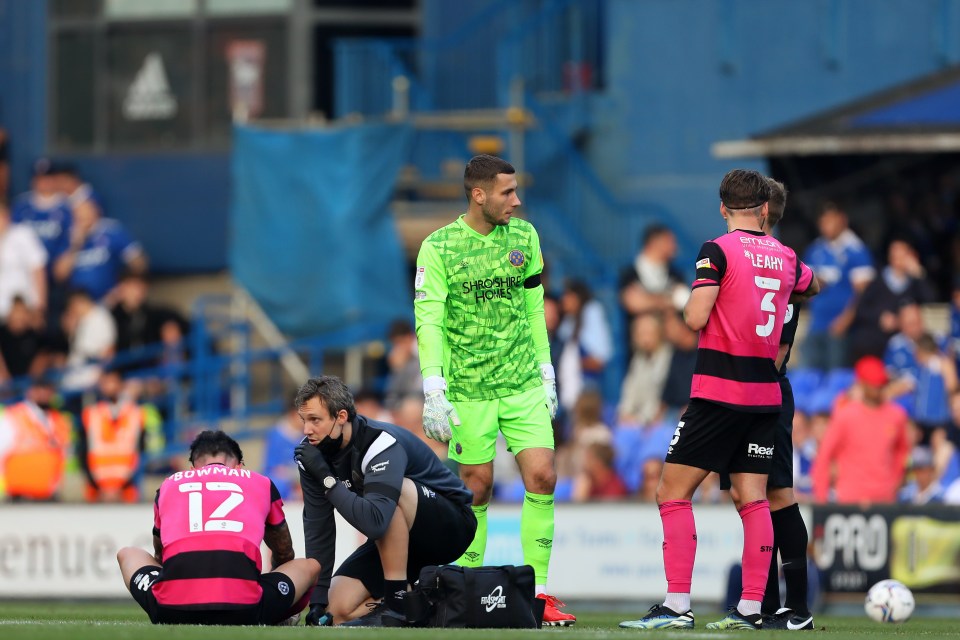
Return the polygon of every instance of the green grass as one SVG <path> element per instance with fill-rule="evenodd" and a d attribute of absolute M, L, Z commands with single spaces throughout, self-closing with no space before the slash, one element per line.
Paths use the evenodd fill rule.
<path fill-rule="evenodd" d="M 146 617 L 134 603 L 72 603 L 2 602 L 0 606 L 0 638 L 7 640 L 29 639 L 84 640 L 174 640 L 199 638 L 205 640 L 269 640 L 275 638 L 316 638 L 319 633 L 325 638 L 350 638 L 354 640 L 393 638 L 403 639 L 426 638 L 449 640 L 491 638 L 498 640 L 529 639 L 534 634 L 556 635 L 572 639 L 589 639 L 636 636 L 684 639 L 724 636 L 726 632 L 709 632 L 699 628 L 692 632 L 678 631 L 649 632 L 617 629 L 620 620 L 641 615 L 640 606 L 634 614 L 622 614 L 577 612 L 576 607 L 567 608 L 580 614 L 578 624 L 572 628 L 536 630 L 472 630 L 374 629 L 218 627 L 156 627 L 149 624 Z M 864 618 L 818 617 L 816 621 L 820 629 L 813 638 L 835 639 L 896 637 L 909 638 L 957 638 L 960 621 L 953 619 L 918 618 L 903 625 L 881 625 Z M 702 613 L 697 617 L 699 626 L 721 615 Z M 781 636 L 783 632 L 768 631 L 750 635 L 757 638 Z"/>

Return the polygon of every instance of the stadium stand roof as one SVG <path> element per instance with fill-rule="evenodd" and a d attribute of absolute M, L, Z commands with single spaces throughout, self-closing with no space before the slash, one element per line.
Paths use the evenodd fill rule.
<path fill-rule="evenodd" d="M 960 66 L 954 66 L 947 69 L 866 97 L 777 129 L 743 140 L 722 141 L 714 144 L 711 150 L 716 158 L 726 158 L 881 153 L 935 153 L 960 151 Z"/>

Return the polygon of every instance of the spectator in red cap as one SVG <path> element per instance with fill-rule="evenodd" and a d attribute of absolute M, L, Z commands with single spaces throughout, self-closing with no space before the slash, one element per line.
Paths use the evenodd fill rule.
<path fill-rule="evenodd" d="M 885 399 L 884 389 L 889 380 L 882 360 L 874 356 L 866 356 L 857 361 L 854 370 L 860 393 L 852 395 L 850 399 L 835 410 L 814 462 L 812 472 L 814 499 L 822 503 L 831 498 L 838 503 L 854 504 L 877 503 L 894 503 L 903 479 L 910 447 L 907 416 L 902 407 Z"/>

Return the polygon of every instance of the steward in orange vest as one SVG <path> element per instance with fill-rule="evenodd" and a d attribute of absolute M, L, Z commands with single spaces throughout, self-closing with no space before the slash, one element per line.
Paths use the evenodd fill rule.
<path fill-rule="evenodd" d="M 88 482 L 85 498 L 90 502 L 102 501 L 109 502 L 136 502 L 139 498 L 137 475 L 146 437 L 146 411 L 132 399 L 121 395 L 123 382 L 116 370 L 102 373 L 99 383 L 99 388 L 102 400 L 82 411 L 83 432 L 78 447 L 78 455 L 86 473 Z"/>
<path fill-rule="evenodd" d="M 37 380 L 28 388 L 25 401 L 7 407 L 0 419 L 0 438 L 6 445 L 0 444 L 0 467 L 7 495 L 13 500 L 30 500 L 45 501 L 55 499 L 62 481 L 71 438 L 71 423 L 65 415 L 50 407 L 55 391 L 51 382 L 44 380 Z"/>

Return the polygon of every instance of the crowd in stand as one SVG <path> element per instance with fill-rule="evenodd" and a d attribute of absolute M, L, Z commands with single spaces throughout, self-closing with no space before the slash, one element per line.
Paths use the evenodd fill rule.
<path fill-rule="evenodd" d="M 155 371 L 166 361 L 183 357 L 187 323 L 177 312 L 147 303 L 146 254 L 119 222 L 103 215 L 101 203 L 90 185 L 81 180 L 73 166 L 42 159 L 34 164 L 30 190 L 8 203 L 0 196 L 0 489 L 12 499 L 45 500 L 58 496 L 65 468 L 76 462 L 85 479 L 85 498 L 90 501 L 138 501 L 143 452 L 164 449 L 163 415 L 150 400 L 158 395 L 165 381 Z M 163 345 L 151 358 L 123 358 L 145 345 Z"/>
<path fill-rule="evenodd" d="M 137 500 L 143 453 L 164 449 L 164 408 L 153 403 L 167 384 L 157 368 L 185 360 L 188 322 L 176 312 L 149 303 L 146 253 L 118 221 L 105 217 L 97 194 L 71 166 L 43 159 L 34 164 L 31 190 L 8 204 L 0 198 L 0 408 L 0 480 L 10 498 L 47 499 L 56 496 L 64 469 L 74 457 L 86 481 L 87 500 Z M 956 229 L 929 229 L 904 216 L 895 216 L 880 246 L 868 245 L 851 229 L 842 206 L 826 202 L 817 219 L 819 235 L 801 255 L 823 284 L 823 292 L 809 304 L 788 373 L 797 399 L 794 427 L 795 491 L 802 501 L 960 503 L 960 390 L 956 368 L 960 351 L 960 277 L 949 292 L 950 329 L 942 335 L 927 326 L 923 306 L 942 301 L 944 255 L 918 247 L 918 242 Z M 653 225 L 644 230 L 634 262 L 624 267 L 618 290 L 619 318 L 611 318 L 585 282 L 568 281 L 549 288 L 544 305 L 561 407 L 555 426 L 558 449 L 558 500 L 653 500 L 666 448 L 688 401 L 698 337 L 683 321 L 682 310 L 691 292 L 686 278 L 676 269 L 677 239 L 668 225 Z M 359 413 L 411 429 L 445 459 L 447 447 L 424 437 L 421 422 L 423 399 L 416 335 L 410 322 L 398 319 L 389 329 L 382 373 L 355 394 Z M 300 420 L 292 406 L 267 433 L 263 467 L 287 498 L 298 497 L 297 474 L 288 454 L 302 437 Z M 506 501 L 523 495 L 523 487 L 510 456 L 496 457 L 497 497 Z M 616 398 L 604 396 L 606 368 L 618 357 L 627 365 Z M 715 502 L 723 497 L 715 480 L 702 485 L 695 499 Z M 159 346 L 159 351 L 133 365 L 113 356 Z M 611 327 L 622 318 L 625 329 L 622 344 Z"/>
<path fill-rule="evenodd" d="M 796 493 L 803 501 L 857 503 L 960 503 L 960 389 L 956 378 L 960 341 L 960 277 L 950 293 L 950 333 L 940 335 L 927 326 L 923 306 L 942 301 L 939 284 L 928 274 L 945 260 L 942 255 L 919 252 L 914 238 L 929 237 L 931 232 L 897 218 L 880 246 L 871 250 L 850 227 L 845 211 L 835 203 L 824 203 L 817 219 L 819 234 L 802 255 L 820 279 L 824 291 L 806 308 L 806 336 L 799 341 L 788 372 L 796 394 L 794 445 Z M 620 310 L 626 323 L 628 365 L 615 406 L 601 395 L 603 370 L 619 350 L 612 344 L 610 320 L 582 282 L 566 282 L 559 297 L 545 300 L 562 410 L 557 426 L 559 484 L 557 499 L 585 500 L 628 499 L 652 501 L 666 449 L 687 402 L 698 337 L 682 320 L 682 309 L 689 295 L 689 285 L 675 269 L 676 239 L 668 226 L 654 225 L 645 230 L 634 263 L 623 271 L 619 292 Z M 715 478 L 699 489 L 697 501 L 724 500 Z M 522 494 L 509 475 L 500 474 L 499 497 L 508 499 Z"/>

